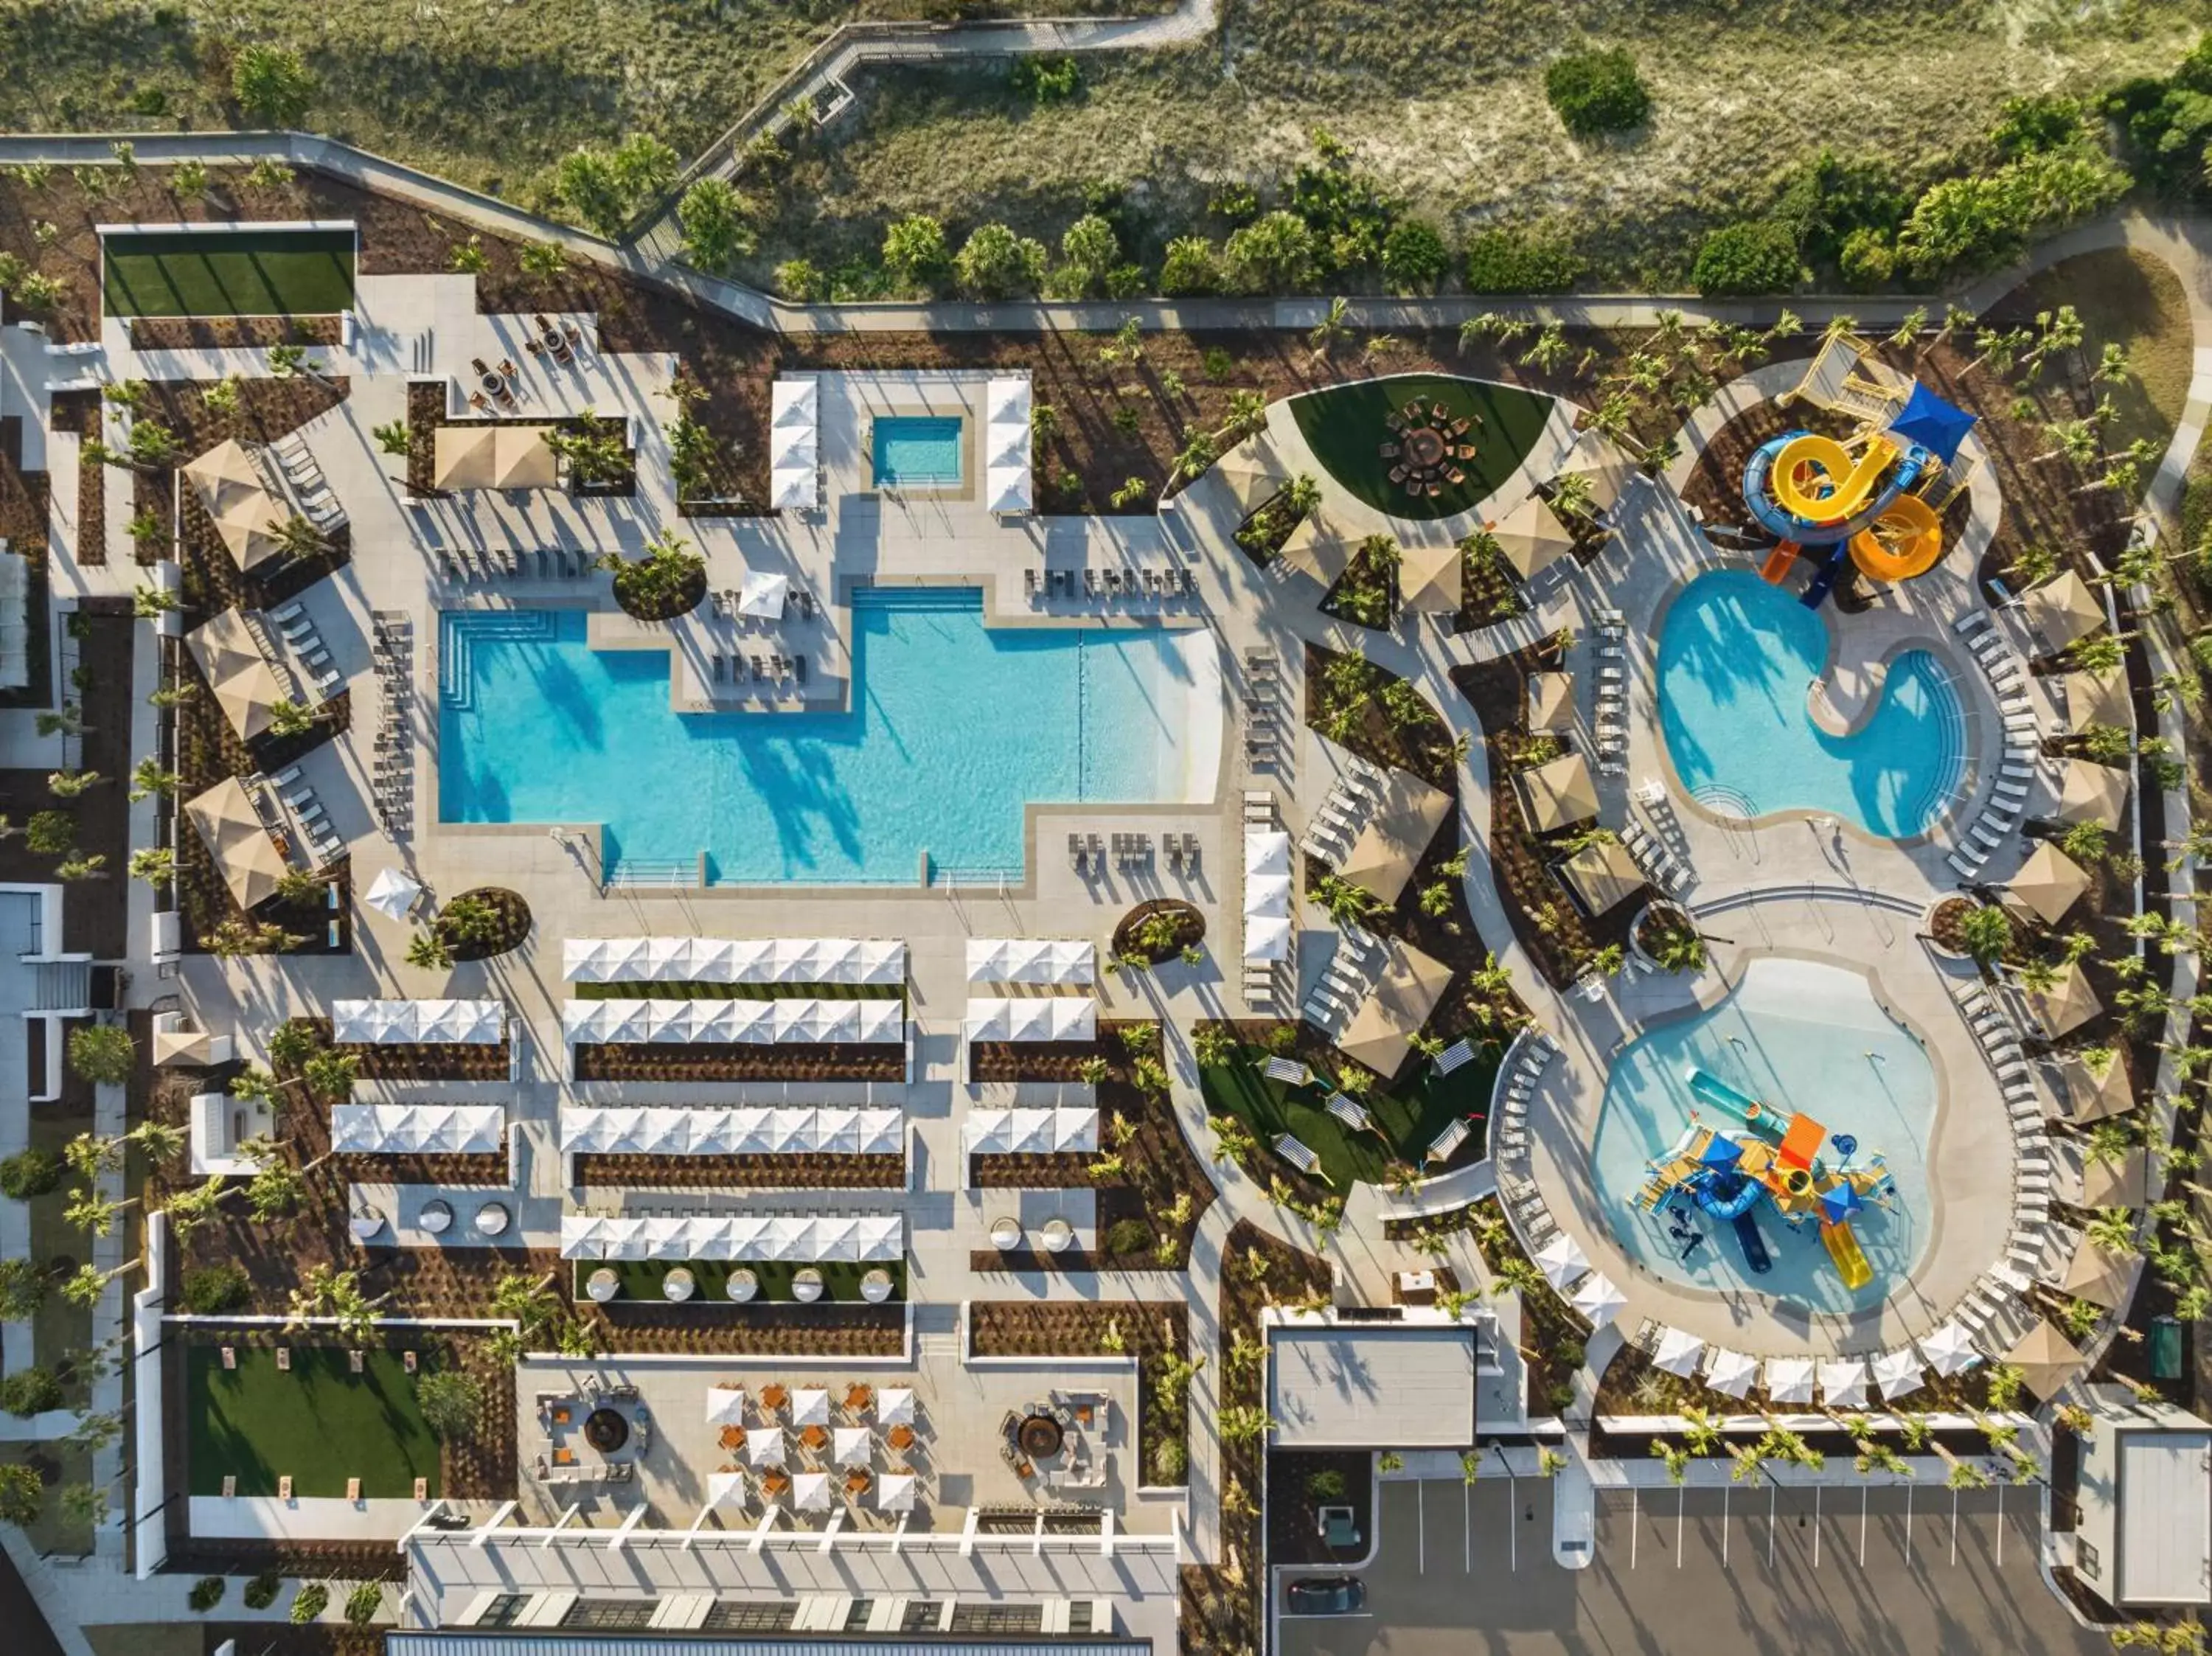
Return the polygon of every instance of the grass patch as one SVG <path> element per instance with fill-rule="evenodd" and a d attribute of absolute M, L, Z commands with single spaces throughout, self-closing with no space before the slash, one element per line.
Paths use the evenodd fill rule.
<path fill-rule="evenodd" d="M 1333 481 L 1366 505 L 1395 517 L 1430 521 L 1469 511 L 1495 491 L 1522 463 L 1549 416 L 1553 399 L 1520 388 L 1492 382 L 1427 374 L 1409 374 L 1346 383 L 1295 397 L 1290 405 L 1301 433 Z M 1427 412 L 1441 403 L 1454 421 L 1469 419 L 1470 428 L 1457 441 L 1475 446 L 1474 458 L 1455 462 L 1463 473 L 1462 482 L 1443 484 L 1438 495 L 1413 497 L 1388 476 L 1395 462 L 1378 452 L 1382 444 L 1402 446 L 1402 434 L 1390 426 L 1389 418 L 1418 398 Z"/>
<path fill-rule="evenodd" d="M 269 231 L 245 233 L 125 233 L 103 239 L 103 301 L 110 316 L 303 316 L 336 313 L 351 308 L 355 298 L 356 251 L 351 231 Z"/>
<path fill-rule="evenodd" d="M 578 1260 L 573 1263 L 574 1292 L 580 1304 L 588 1302 L 584 1286 L 589 1276 L 603 1266 L 614 1271 L 621 1288 L 617 1302 L 637 1301 L 668 1305 L 663 1285 L 668 1272 L 680 1265 L 693 1275 L 696 1287 L 690 1305 L 730 1307 L 726 1288 L 731 1274 L 739 1268 L 753 1271 L 758 1285 L 752 1303 L 797 1303 L 791 1286 L 798 1271 L 810 1267 L 807 1261 L 738 1261 Z M 867 1303 L 861 1291 L 861 1280 L 872 1271 L 883 1270 L 892 1278 L 891 1305 L 905 1300 L 906 1265 L 903 1260 L 866 1263 L 845 1261 L 812 1263 L 823 1279 L 824 1291 L 816 1304 Z"/>
<path fill-rule="evenodd" d="M 290 1372 L 278 1370 L 273 1349 L 240 1346 L 236 1370 L 224 1370 L 216 1346 L 187 1348 L 186 1399 L 191 1494 L 220 1495 L 224 1476 L 234 1476 L 241 1496 L 274 1496 L 279 1477 L 289 1476 L 301 1497 L 343 1497 L 349 1478 L 359 1477 L 367 1499 L 411 1497 L 415 1478 L 425 1478 L 433 1498 L 441 1495 L 440 1447 L 415 1401 L 414 1383 L 397 1351 L 365 1352 L 363 1374 L 351 1374 L 347 1351 L 325 1348 L 292 1348 Z"/>
<path fill-rule="evenodd" d="M 1323 1107 L 1329 1089 L 1322 1083 L 1298 1089 L 1265 1077 L 1261 1068 L 1269 1054 L 1260 1046 L 1243 1046 L 1228 1061 L 1200 1069 L 1201 1089 L 1209 1113 L 1234 1115 L 1246 1123 L 1265 1147 L 1287 1131 L 1315 1152 L 1324 1176 L 1340 1194 L 1354 1181 L 1383 1184 L 1396 1162 L 1421 1167 L 1428 1146 L 1455 1120 L 1471 1114 L 1486 1115 L 1497 1060 L 1495 1049 L 1484 1049 L 1448 1077 L 1438 1077 L 1432 1064 L 1423 1060 L 1417 1075 L 1389 1091 L 1376 1088 L 1362 1100 L 1380 1132 L 1356 1131 Z"/>
<path fill-rule="evenodd" d="M 2149 253 L 2134 249 L 2110 249 L 2069 258 L 2039 274 L 2003 306 L 2027 315 L 2070 304 L 2082 322 L 2084 338 L 2077 355 L 2083 365 L 2096 365 L 2107 344 L 2118 344 L 2127 355 L 2128 376 L 2099 387 L 2112 400 L 2118 416 L 2107 431 L 2106 446 L 2116 452 L 2142 438 L 2166 445 L 2180 421 L 2191 375 L 2194 342 L 2186 295 L 2172 269 Z"/>
<path fill-rule="evenodd" d="M 74 1181 L 66 1175 L 55 1190 L 27 1202 L 31 1258 L 55 1269 L 56 1280 L 33 1318 L 33 1361 L 39 1366 L 58 1370 L 71 1354 L 92 1346 L 92 1313 L 66 1299 L 59 1291 L 64 1264 L 70 1268 L 89 1258 L 89 1238 L 64 1217 Z M 73 1112 L 64 1117 L 33 1111 L 29 1120 L 28 1144 L 59 1155 L 71 1138 L 91 1127 L 90 1120 Z M 64 1386 L 70 1406 L 82 1407 L 88 1401 L 88 1389 L 82 1380 L 73 1378 Z"/>

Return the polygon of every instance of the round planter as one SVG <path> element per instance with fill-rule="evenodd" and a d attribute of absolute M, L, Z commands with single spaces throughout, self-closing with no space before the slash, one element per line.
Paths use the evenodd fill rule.
<path fill-rule="evenodd" d="M 678 1267 L 666 1274 L 663 1283 L 663 1292 L 665 1298 L 673 1302 L 683 1302 L 691 1298 L 696 1290 L 696 1282 L 690 1271 L 684 1267 Z"/>
<path fill-rule="evenodd" d="M 794 1274 L 792 1285 L 793 1298 L 798 1302 L 810 1304 L 820 1300 L 825 1289 L 820 1272 L 809 1266 Z"/>
<path fill-rule="evenodd" d="M 595 1303 L 606 1303 L 616 1298 L 619 1292 L 619 1283 L 616 1273 L 610 1269 L 601 1268 L 592 1271 L 586 1281 L 586 1290 L 588 1297 Z"/>
<path fill-rule="evenodd" d="M 893 1290 L 893 1283 L 889 1273 L 880 1269 L 872 1269 L 865 1275 L 861 1281 L 860 1290 L 864 1300 L 872 1304 L 882 1304 L 889 1299 Z"/>
<path fill-rule="evenodd" d="M 1128 912 L 1115 926 L 1109 949 L 1116 958 L 1133 955 L 1153 966 L 1179 956 L 1182 949 L 1201 943 L 1206 934 L 1204 914 L 1191 903 L 1175 899 L 1157 899 L 1142 903 Z M 1159 917 L 1165 917 L 1172 930 L 1167 942 L 1140 945 L 1136 940 L 1138 932 Z"/>
<path fill-rule="evenodd" d="M 433 925 L 456 963 L 488 960 L 512 951 L 527 939 L 533 920 L 526 901 L 519 893 L 500 887 L 482 887 L 465 891 L 447 902 Z M 497 924 L 492 936 L 465 942 L 448 934 L 445 916 L 456 903 L 465 901 L 478 902 L 493 910 Z"/>
<path fill-rule="evenodd" d="M 735 1269 L 729 1274 L 726 1285 L 726 1296 L 733 1302 L 743 1303 L 750 1301 L 757 1292 L 758 1285 L 757 1275 L 749 1269 Z"/>
<path fill-rule="evenodd" d="M 1686 925 L 1695 930 L 1695 919 L 1679 904 L 1665 901 L 1650 902 L 1637 916 L 1629 931 L 1628 940 L 1630 951 L 1633 957 L 1652 970 L 1673 974 L 1677 969 L 1666 967 L 1652 955 L 1644 943 L 1643 932 L 1647 924 L 1663 919 L 1677 917 Z"/>
<path fill-rule="evenodd" d="M 451 1206 L 442 1199 L 434 1198 L 423 1205 L 419 1216 L 418 1223 L 422 1230 L 434 1235 L 444 1234 L 452 1227 L 453 1214 Z"/>
<path fill-rule="evenodd" d="M 1953 960 L 1971 960 L 1972 955 L 1962 944 L 1948 940 L 1943 933 L 1951 928 L 1946 916 L 1955 917 L 1984 906 L 1972 898 L 1954 895 L 1936 899 L 1923 913 L 1922 930 L 1931 949 L 1942 957 Z"/>
<path fill-rule="evenodd" d="M 497 1202 L 487 1202 L 481 1205 L 475 1215 L 474 1223 L 478 1234 L 490 1238 L 506 1234 L 512 1222 L 511 1213 L 504 1204 Z"/>

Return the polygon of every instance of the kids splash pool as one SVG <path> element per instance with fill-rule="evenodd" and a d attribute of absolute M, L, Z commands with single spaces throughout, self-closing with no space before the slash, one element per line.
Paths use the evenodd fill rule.
<path fill-rule="evenodd" d="M 1790 809 L 1831 812 L 1878 836 L 1905 839 L 1928 831 L 1964 781 L 1967 735 L 1960 697 L 1942 664 L 1926 651 L 1905 651 L 1892 661 L 1875 711 L 1851 736 L 1838 737 L 1818 727 L 1807 707 L 1808 689 L 1827 666 L 1826 622 L 1750 571 L 1709 573 L 1689 583 L 1667 611 L 1658 646 L 1658 698 L 1662 736 L 1682 787 L 1691 797 L 1724 814 L 1753 818 Z"/>
<path fill-rule="evenodd" d="M 1749 961 L 1737 990 L 1713 1010 L 1650 1031 L 1613 1059 L 1592 1156 L 1595 1197 L 1624 1251 L 1658 1278 L 1723 1293 L 1749 1292 L 1827 1312 L 1877 1302 L 1912 1272 L 1931 1230 L 1927 1156 L 1936 1101 L 1935 1069 L 1917 1040 L 1883 1010 L 1865 977 L 1838 966 L 1765 956 Z M 1750 1143 L 1749 1155 L 1724 1158 L 1745 1166 L 1796 1148 L 1809 1155 L 1808 1177 L 1832 1188 L 1862 1174 L 1869 1192 L 1861 1207 L 1844 1214 L 1845 1197 L 1826 1208 L 1810 1193 L 1791 1210 L 1754 1192 L 1705 1207 L 1676 1184 L 1684 1158 L 1697 1160 L 1699 1133 Z M 1849 1287 L 1846 1266 L 1822 1234 L 1826 1220 L 1844 1223 L 1867 1271 L 1863 1285 Z M 1730 1101 L 1757 1101 L 1768 1125 L 1747 1129 Z"/>
<path fill-rule="evenodd" d="M 659 870 L 690 878 L 703 852 L 708 879 L 717 883 L 916 883 L 925 852 L 934 873 L 1021 873 L 1026 803 L 1136 803 L 1211 799 L 1218 757 L 1221 695 L 1215 646 L 1206 631 L 987 628 L 979 593 L 967 590 L 858 593 L 852 606 L 853 682 L 848 712 L 678 714 L 670 708 L 670 660 L 665 652 L 593 651 L 582 612 L 450 612 L 441 617 L 440 817 L 454 823 L 599 823 L 610 877 Z"/>

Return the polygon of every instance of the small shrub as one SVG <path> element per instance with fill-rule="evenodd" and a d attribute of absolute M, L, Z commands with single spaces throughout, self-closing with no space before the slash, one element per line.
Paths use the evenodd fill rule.
<path fill-rule="evenodd" d="M 482 1411 L 483 1389 L 477 1379 L 463 1370 L 443 1370 L 423 1376 L 416 1384 L 416 1399 L 426 1423 L 442 1439 L 473 1436 Z"/>
<path fill-rule="evenodd" d="M 1896 258 L 1894 245 L 1890 237 L 1881 231 L 1862 227 L 1848 234 L 1837 256 L 1839 272 L 1847 285 L 1857 290 L 1877 288 L 1889 282 L 1894 275 Z"/>
<path fill-rule="evenodd" d="M 223 1599 L 227 1590 L 227 1581 L 222 1576 L 210 1575 L 197 1580 L 188 1592 L 188 1605 L 194 1611 L 203 1613 L 211 1610 Z"/>
<path fill-rule="evenodd" d="M 1796 286 L 1803 273 L 1796 242 L 1784 227 L 1763 220 L 1724 226 L 1708 234 L 1693 264 L 1692 282 L 1700 294 L 1709 297 L 1737 296 L 1785 292 Z"/>
<path fill-rule="evenodd" d="M 1638 76 L 1633 58 L 1624 49 L 1573 52 L 1551 63 L 1545 76 L 1546 97 L 1571 133 L 1583 139 L 1632 129 L 1643 124 L 1650 111 L 1650 94 Z"/>
<path fill-rule="evenodd" d="M 15 1416 L 26 1418 L 61 1407 L 64 1398 L 61 1383 L 51 1370 L 39 1367 L 27 1367 L 0 1378 L 0 1409 Z"/>
<path fill-rule="evenodd" d="M 1078 60 L 1072 55 L 1064 54 L 1050 56 L 1028 55 L 1017 59 L 1009 75 L 1009 84 L 1017 94 L 1041 105 L 1073 99 L 1081 89 L 1081 75 Z"/>
<path fill-rule="evenodd" d="M 63 1174 L 63 1164 L 59 1157 L 51 1151 L 32 1147 L 0 1161 L 0 1194 L 22 1201 L 50 1192 L 58 1187 Z"/>
<path fill-rule="evenodd" d="M 303 1586 L 295 1598 L 289 1609 L 289 1618 L 295 1625 L 303 1625 L 313 1622 L 321 1616 L 329 1604 L 330 1589 L 325 1583 L 316 1582 Z"/>
<path fill-rule="evenodd" d="M 242 1592 L 242 1601 L 246 1608 L 257 1611 L 265 1609 L 274 1603 L 281 1586 L 281 1576 L 273 1569 L 262 1572 L 247 1583 Z"/>
<path fill-rule="evenodd" d="M 1170 1486 L 1179 1483 L 1186 1475 L 1188 1465 L 1188 1453 L 1185 1445 L 1179 1438 L 1166 1438 L 1158 1442 L 1152 1454 L 1152 1469 L 1155 1480 L 1159 1484 Z"/>
<path fill-rule="evenodd" d="M 1383 274 L 1394 293 L 1424 294 L 1435 290 L 1449 265 L 1449 255 L 1441 233 L 1425 220 L 1407 216 L 1395 221 L 1383 238 L 1381 263 Z"/>
<path fill-rule="evenodd" d="M 234 1262 L 224 1261 L 192 1270 L 184 1278 L 182 1295 L 186 1312 L 200 1315 L 213 1315 L 237 1308 L 247 1301 L 251 1281 L 244 1267 Z"/>
<path fill-rule="evenodd" d="M 1308 1494 L 1316 1502 L 1341 1501 L 1346 1492 L 1346 1480 L 1341 1471 L 1329 1467 L 1312 1474 L 1307 1481 Z"/>
<path fill-rule="evenodd" d="M 1129 1256 L 1148 1250 L 1153 1240 L 1151 1228 L 1139 1219 L 1125 1218 L 1115 1222 L 1108 1229 L 1106 1239 L 1107 1252 L 1111 1255 Z"/>
<path fill-rule="evenodd" d="M 1467 246 L 1465 282 L 1472 293 L 1528 293 L 1560 291 L 1571 288 L 1583 272 L 1583 263 L 1564 239 L 1551 233 L 1509 228 L 1485 231 L 1470 239 Z"/>
<path fill-rule="evenodd" d="M 358 1629 L 372 1625 L 382 1610 L 383 1592 L 380 1583 L 365 1582 L 354 1588 L 348 1595 L 343 1613 L 348 1623 Z"/>

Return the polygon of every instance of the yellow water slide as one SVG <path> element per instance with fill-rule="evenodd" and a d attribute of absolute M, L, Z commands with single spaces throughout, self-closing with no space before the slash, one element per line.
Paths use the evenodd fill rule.
<path fill-rule="evenodd" d="M 1822 1223 L 1821 1233 L 1822 1239 L 1845 1287 L 1854 1291 L 1866 1285 L 1872 1279 L 1871 1267 L 1848 1222 Z"/>
<path fill-rule="evenodd" d="M 1847 517 L 1863 506 L 1897 457 L 1891 445 L 1876 438 L 1855 458 L 1844 444 L 1824 435 L 1806 433 L 1786 444 L 1775 454 L 1768 488 L 1782 509 L 1810 523 L 1832 523 Z"/>
<path fill-rule="evenodd" d="M 1935 566 L 1943 555 L 1944 543 L 1938 517 L 1929 505 L 1915 494 L 1899 494 L 1872 525 L 1852 538 L 1850 548 L 1856 566 L 1870 578 L 1893 583 L 1918 576 Z"/>

